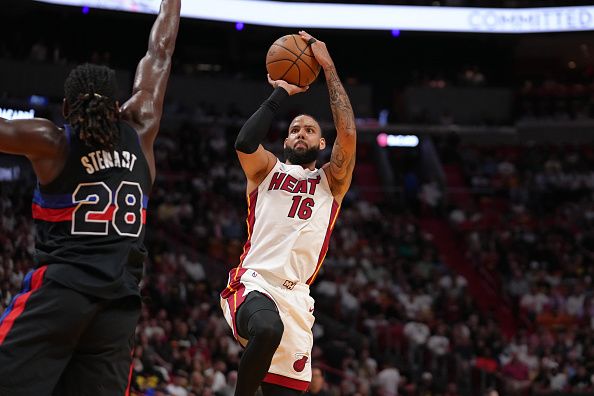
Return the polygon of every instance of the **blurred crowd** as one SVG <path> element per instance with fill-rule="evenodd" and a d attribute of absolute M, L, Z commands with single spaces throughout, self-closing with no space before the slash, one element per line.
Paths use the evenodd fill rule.
<path fill-rule="evenodd" d="M 594 146 L 456 146 L 428 167 L 421 161 L 429 153 L 401 148 L 390 151 L 386 162 L 401 190 L 383 192 L 379 156 L 363 143 L 359 148 L 357 168 L 361 173 L 344 200 L 325 262 L 311 292 L 316 300 L 312 382 L 308 395 L 331 396 L 475 396 L 594 395 Z M 146 245 L 150 251 L 142 283 L 143 307 L 136 334 L 131 392 L 138 396 L 233 396 L 242 349 L 233 338 L 219 307 L 219 292 L 225 287 L 228 269 L 237 266 L 246 236 L 245 177 L 236 159 L 233 142 L 245 116 L 233 104 L 221 113 L 210 103 L 186 104 L 167 102 L 165 122 L 155 146 L 158 175 L 149 203 Z M 447 88 L 452 87 L 486 88 L 500 83 L 515 93 L 515 113 L 511 122 L 587 121 L 594 119 L 594 70 L 590 64 L 568 63 L 566 76 L 547 77 L 527 75 L 525 80 L 476 56 L 470 64 L 459 56 L 433 71 L 433 56 L 408 66 L 402 86 L 374 88 L 385 101 L 402 108 L 399 95 L 409 87 Z M 33 267 L 34 241 L 30 200 L 35 181 L 25 167 L 16 180 L 0 180 L 0 315 L 16 294 L 27 271 Z M 82 41 L 61 39 L 63 32 L 53 31 L 38 39 L 30 32 L 20 33 L 0 43 L 0 58 L 57 64 L 85 61 L 133 70 L 140 54 L 114 46 L 114 51 Z M 174 74 L 216 73 L 219 78 L 248 78 L 239 67 L 253 51 L 242 48 L 233 28 L 224 32 L 216 43 L 187 41 L 178 45 Z M 475 280 L 462 277 L 447 264 L 434 236 L 421 226 L 425 217 L 442 219 L 464 250 L 461 255 L 510 308 L 516 326 L 510 339 L 497 314 L 484 309 L 470 289 Z M 534 7 L 535 1 L 403 0 L 399 1 L 350 1 L 360 3 L 447 6 Z M 454 194 L 435 178 L 428 178 L 426 168 L 435 169 L 437 163 L 463 176 Z M 265 146 L 280 157 L 285 125 L 275 123 Z M 581 5 L 584 1 L 539 0 L 538 6 Z M 453 115 L 446 111 L 433 122 L 444 125 L 457 124 Z M 64 16 L 68 29 L 84 25 L 84 20 Z M 119 32 L 103 32 L 110 40 Z M 412 122 L 426 123 L 431 120 L 411 118 Z M 140 18 L 129 23 L 144 26 Z M 589 53 L 587 42 L 581 52 Z"/>
<path fill-rule="evenodd" d="M 519 121 L 555 121 L 559 122 L 593 120 L 594 116 L 594 67 L 590 67 L 584 71 L 582 75 L 577 78 L 564 81 L 548 78 L 538 82 L 531 80 L 525 80 L 520 87 L 517 98 L 519 115 Z"/>
<path fill-rule="evenodd" d="M 511 359 L 514 368 L 507 373 L 516 388 L 550 389 L 556 391 L 592 389 L 592 374 L 594 370 L 594 295 L 592 291 L 594 250 L 594 172 L 594 153 L 590 147 L 570 146 L 484 147 L 460 147 L 459 164 L 463 169 L 468 185 L 474 193 L 471 200 L 453 202 L 449 217 L 452 224 L 466 242 L 467 256 L 496 287 L 512 301 L 516 314 L 524 319 L 527 331 L 519 334 L 504 350 L 505 359 Z"/>
<path fill-rule="evenodd" d="M 371 202 L 362 199 L 361 187 L 355 185 L 345 199 L 323 269 L 311 291 L 317 302 L 312 361 L 317 370 L 310 394 L 365 396 L 416 395 L 470 396 L 493 387 L 502 394 L 521 395 L 525 392 L 582 391 L 593 390 L 594 352 L 591 225 L 594 214 L 591 197 L 594 179 L 590 171 L 593 157 L 588 148 L 537 150 L 464 148 L 458 160 L 472 188 L 480 192 L 465 206 L 453 206 L 448 214 L 453 228 L 466 240 L 467 257 L 486 272 L 512 302 L 523 324 L 514 338 L 508 341 L 491 313 L 482 311 L 468 292 L 467 280 L 451 271 L 441 260 L 432 235 L 425 233 L 407 203 Z M 245 237 L 245 180 L 231 147 L 238 127 L 191 124 L 181 120 L 163 128 L 155 149 L 159 172 L 149 206 L 147 245 L 150 253 L 143 282 L 143 312 L 137 329 L 132 390 L 139 395 L 233 395 L 241 352 L 220 312 L 218 292 L 225 286 L 227 270 L 237 264 Z M 28 200 L 34 183 L 1 182 L 0 186 L 0 210 L 2 217 L 0 252 L 0 302 L 6 307 L 32 263 L 34 245 Z M 268 147 L 279 154 L 282 127 L 274 126 Z"/>

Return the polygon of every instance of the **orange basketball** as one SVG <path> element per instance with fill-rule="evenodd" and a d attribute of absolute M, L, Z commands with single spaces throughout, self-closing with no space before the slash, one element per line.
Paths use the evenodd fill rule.
<path fill-rule="evenodd" d="M 266 58 L 266 67 L 270 77 L 274 80 L 284 80 L 291 84 L 303 87 L 309 85 L 314 82 L 320 72 L 320 67 L 314 56 L 310 46 L 302 37 L 296 34 L 284 36 L 275 41 L 268 51 Z"/>

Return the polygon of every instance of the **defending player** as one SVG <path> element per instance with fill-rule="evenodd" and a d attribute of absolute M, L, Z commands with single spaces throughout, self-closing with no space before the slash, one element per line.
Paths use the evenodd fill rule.
<path fill-rule="evenodd" d="M 0 119 L 0 151 L 27 156 L 39 180 L 33 200 L 32 213 L 36 223 L 36 269 L 26 276 L 22 292 L 15 297 L 0 319 L 0 396 L 86 395 L 109 396 L 128 394 L 135 327 L 140 313 L 139 283 L 146 253 L 143 243 L 148 195 L 155 177 L 153 144 L 158 132 L 180 17 L 181 0 L 163 0 L 159 14 L 151 32 L 147 54 L 138 65 L 131 98 L 120 108 L 118 104 L 115 72 L 105 67 L 86 64 L 73 69 L 65 83 L 64 115 L 68 123 L 63 129 L 44 119 L 9 121 Z"/>

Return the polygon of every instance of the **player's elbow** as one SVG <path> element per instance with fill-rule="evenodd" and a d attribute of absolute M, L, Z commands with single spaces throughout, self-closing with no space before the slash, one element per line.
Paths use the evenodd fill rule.
<path fill-rule="evenodd" d="M 240 152 L 247 154 L 251 154 L 255 152 L 258 148 L 258 144 L 253 143 L 255 142 L 250 142 L 249 139 L 246 139 L 240 134 L 237 138 L 235 142 L 235 149 Z"/>
<path fill-rule="evenodd" d="M 343 128 L 342 131 L 344 135 L 350 138 L 355 139 L 357 134 L 356 129 L 355 127 L 345 127 L 347 128 Z"/>
<path fill-rule="evenodd" d="M 353 128 L 344 128 L 346 129 L 338 130 L 338 135 L 340 139 L 341 143 L 341 145 L 345 145 L 352 146 L 356 145 L 357 138 L 357 134 L 355 129 Z"/>
<path fill-rule="evenodd" d="M 149 53 L 152 57 L 163 60 L 170 59 L 173 55 L 175 48 L 175 37 L 162 36 L 155 39 L 152 44 L 149 48 Z"/>
<path fill-rule="evenodd" d="M 172 45 L 171 47 L 164 45 L 159 45 L 158 47 L 157 45 L 156 57 L 163 63 L 169 63 L 171 60 L 173 56 L 174 52 L 174 48 Z"/>

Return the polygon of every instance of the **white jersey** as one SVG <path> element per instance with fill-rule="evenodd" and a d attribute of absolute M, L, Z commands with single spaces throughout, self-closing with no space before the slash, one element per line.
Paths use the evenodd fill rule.
<path fill-rule="evenodd" d="M 339 211 L 339 204 L 334 200 L 324 169 L 308 170 L 299 165 L 288 165 L 277 160 L 275 166 L 263 181 L 248 197 L 248 239 L 241 257 L 240 268 L 253 270 L 265 277 L 275 277 L 277 281 L 311 284 L 316 277 L 327 252 L 330 236 Z"/>

